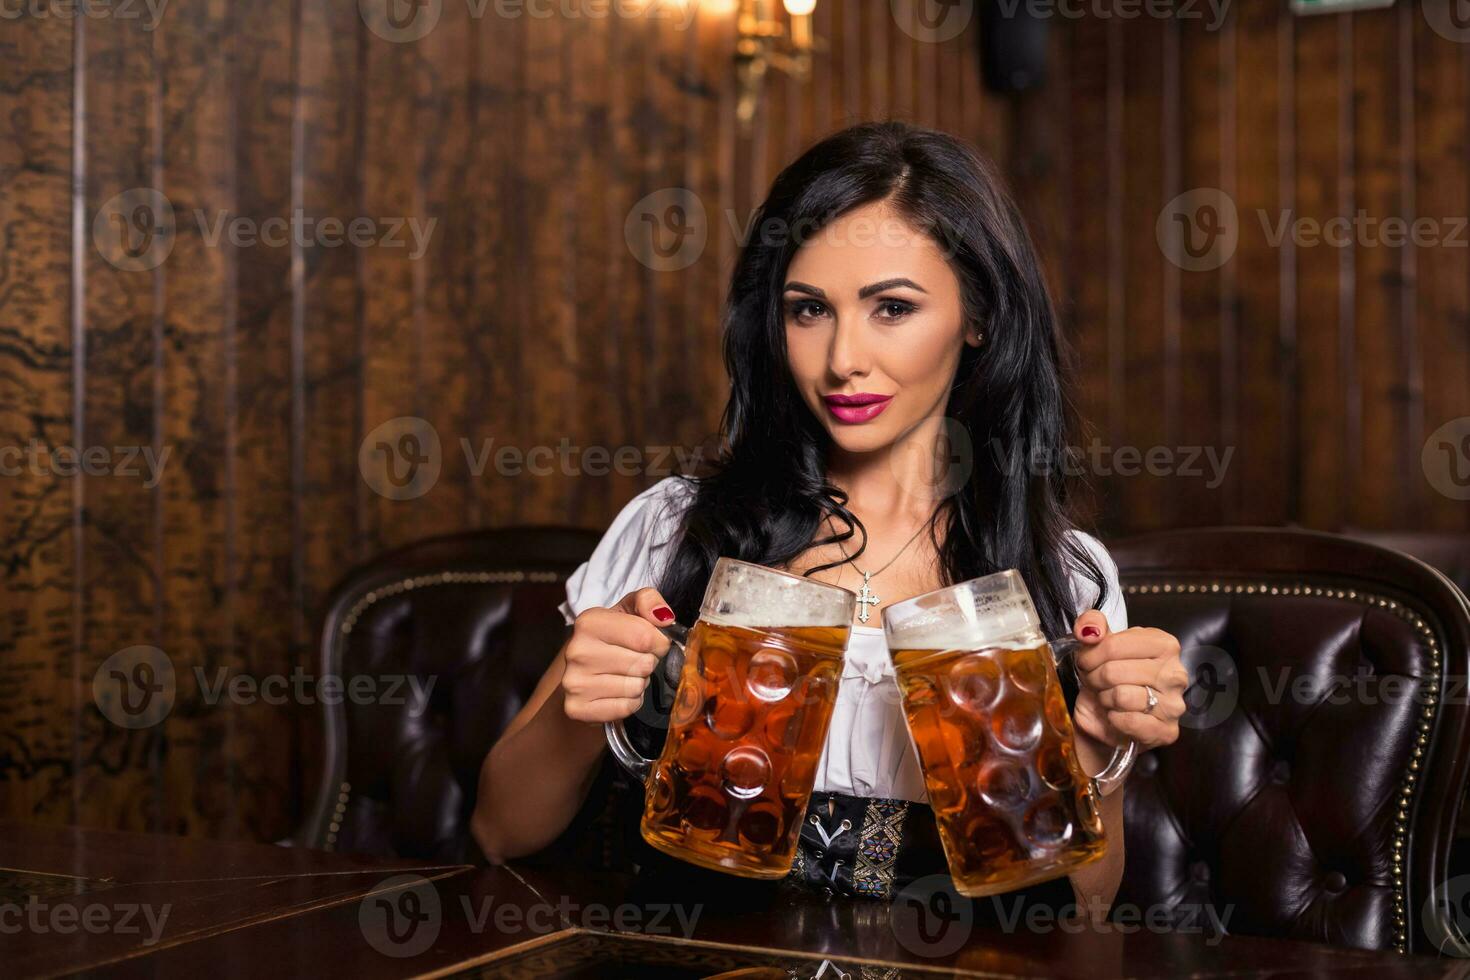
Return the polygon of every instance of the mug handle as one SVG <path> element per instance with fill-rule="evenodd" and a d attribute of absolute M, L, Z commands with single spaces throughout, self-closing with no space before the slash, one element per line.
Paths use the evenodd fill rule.
<path fill-rule="evenodd" d="M 626 769 L 641 780 L 646 780 L 651 772 L 654 761 L 643 756 L 633 745 L 627 734 L 624 718 L 603 723 L 607 741 L 615 758 Z M 654 672 L 662 670 L 664 680 L 671 690 L 677 690 L 685 658 L 685 651 L 689 629 L 675 623 L 664 627 L 655 627 L 671 640 L 671 646 Z M 645 688 L 643 706 L 647 705 L 647 694 L 652 685 L 652 676 L 649 685 Z"/>
<path fill-rule="evenodd" d="M 1114 748 L 1113 754 L 1104 769 L 1091 778 L 1092 789 L 1100 797 L 1105 797 L 1121 786 L 1132 767 L 1137 755 L 1137 746 L 1135 740 L 1129 739 Z M 1081 682 L 1074 651 L 1083 644 L 1079 640 L 1070 635 L 1048 641 L 1058 663 L 1064 659 L 1069 661 L 1080 689 Z"/>

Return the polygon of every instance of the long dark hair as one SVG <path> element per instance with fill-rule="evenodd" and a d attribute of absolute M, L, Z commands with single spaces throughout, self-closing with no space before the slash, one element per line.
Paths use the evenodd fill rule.
<path fill-rule="evenodd" d="M 1073 567 L 1096 582 L 1099 608 L 1108 596 L 1105 575 L 1071 531 L 1065 470 L 1066 439 L 1076 419 L 1062 378 L 1070 358 L 1025 224 L 993 166 L 972 147 L 950 135 L 897 122 L 853 125 L 821 140 L 779 173 L 750 226 L 752 234 L 739 250 L 725 309 L 724 357 L 732 388 L 722 421 L 720 450 L 708 473 L 692 479 L 696 492 L 684 512 L 678 544 L 658 587 L 683 622 L 693 622 L 716 559 L 723 555 L 765 565 L 783 565 L 817 544 L 860 537 L 846 552 L 861 556 L 867 532 L 846 506 L 847 496 L 824 476 L 830 438 L 803 401 L 789 372 L 782 299 L 787 268 L 801 241 L 851 209 L 882 200 L 941 247 L 960 283 L 964 315 L 985 334 L 979 349 L 965 344 L 946 409 L 952 444 L 969 439 L 968 470 L 952 481 L 936 515 L 947 524 L 942 543 L 934 538 L 947 584 L 1008 568 L 1018 568 L 1028 584 L 1048 635 L 1069 634 L 1076 611 L 1068 574 Z M 828 514 L 841 532 L 814 542 L 814 535 Z"/>

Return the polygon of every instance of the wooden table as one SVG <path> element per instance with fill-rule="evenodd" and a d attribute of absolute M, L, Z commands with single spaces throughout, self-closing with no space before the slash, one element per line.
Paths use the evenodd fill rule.
<path fill-rule="evenodd" d="M 124 977 L 456 976 L 695 978 L 726 974 L 751 979 L 802 977 L 1237 977 L 1269 972 L 1387 977 L 1470 975 L 1454 961 L 1236 936 L 1154 931 L 1076 930 L 1073 923 L 1016 923 L 1011 929 L 967 923 L 959 907 L 926 908 L 922 903 L 831 900 L 771 885 L 717 875 L 715 888 L 642 876 L 586 874 L 515 863 L 497 868 L 370 860 L 303 850 L 0 822 L 0 973 L 7 977 L 89 972 Z"/>

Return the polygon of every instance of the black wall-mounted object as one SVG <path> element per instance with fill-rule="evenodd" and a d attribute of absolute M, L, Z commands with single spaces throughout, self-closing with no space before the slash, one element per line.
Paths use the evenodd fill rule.
<path fill-rule="evenodd" d="M 1045 80 L 1048 43 L 1049 16 L 1038 11 L 1044 10 L 1054 16 L 1056 5 L 1044 6 L 1024 0 L 980 0 L 980 37 L 981 59 L 984 82 L 989 89 L 1002 93 L 1018 93 L 1038 88 Z"/>

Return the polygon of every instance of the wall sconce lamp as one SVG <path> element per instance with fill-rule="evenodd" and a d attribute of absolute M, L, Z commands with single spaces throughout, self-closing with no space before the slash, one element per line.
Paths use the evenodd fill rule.
<path fill-rule="evenodd" d="M 782 0 L 790 23 L 789 31 L 774 15 L 775 0 L 740 0 L 737 22 L 738 37 L 735 57 L 738 89 L 736 113 L 742 134 L 749 134 L 768 68 L 775 68 L 802 82 L 810 77 L 813 51 L 824 48 L 823 42 L 812 35 L 812 15 L 817 0 Z"/>

